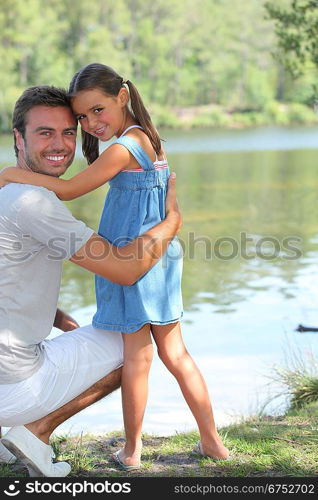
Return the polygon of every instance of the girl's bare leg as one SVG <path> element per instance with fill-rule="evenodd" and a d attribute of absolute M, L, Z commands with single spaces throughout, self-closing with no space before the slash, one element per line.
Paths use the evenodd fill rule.
<path fill-rule="evenodd" d="M 152 332 L 158 349 L 158 353 L 160 358 L 168 369 L 175 377 L 178 382 L 184 397 L 197 423 L 199 429 L 201 440 L 201 447 L 204 454 L 216 459 L 226 459 L 229 455 L 228 449 L 224 446 L 216 428 L 211 404 L 207 387 L 203 378 L 198 368 L 187 351 L 182 338 L 180 323 L 159 326 L 155 325 L 151 325 Z"/>
<path fill-rule="evenodd" d="M 148 376 L 152 360 L 153 354 L 152 340 L 150 332 L 150 325 L 148 324 L 136 332 L 129 334 L 123 334 L 124 346 L 124 363 L 122 371 L 122 399 L 123 413 L 126 441 L 124 449 L 119 452 L 119 457 L 121 461 L 127 465 L 138 465 L 140 462 L 140 458 L 142 446 L 141 437 L 143 420 L 148 394 Z"/>

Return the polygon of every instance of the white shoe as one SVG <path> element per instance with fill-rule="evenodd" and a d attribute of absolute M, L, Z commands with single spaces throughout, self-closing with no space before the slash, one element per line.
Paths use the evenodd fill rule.
<path fill-rule="evenodd" d="M 37 470 L 35 470 L 29 465 L 27 465 L 27 467 L 29 474 L 30 477 L 39 477 Z M 51 449 L 51 455 L 52 461 L 56 456 L 52 448 Z M 53 466 L 57 464 L 52 464 Z"/>
<path fill-rule="evenodd" d="M 16 462 L 16 458 L 3 444 L 1 439 L 0 442 L 0 464 L 12 464 Z"/>
<path fill-rule="evenodd" d="M 3 444 L 18 458 L 27 466 L 31 477 L 64 477 L 68 475 L 71 470 L 70 465 L 66 462 L 62 462 L 52 463 L 52 457 L 54 456 L 52 447 L 46 444 L 38 438 L 24 426 L 17 426 L 10 429 L 6 435 L 2 439 Z"/>

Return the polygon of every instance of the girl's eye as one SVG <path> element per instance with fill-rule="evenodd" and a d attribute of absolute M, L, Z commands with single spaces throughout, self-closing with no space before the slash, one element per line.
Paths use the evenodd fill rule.
<path fill-rule="evenodd" d="M 103 109 L 104 108 L 95 108 L 94 111 L 95 115 L 96 114 L 100 113 Z"/>
<path fill-rule="evenodd" d="M 76 117 L 77 121 L 78 119 L 79 121 L 84 119 L 85 117 L 85 115 L 77 115 Z"/>

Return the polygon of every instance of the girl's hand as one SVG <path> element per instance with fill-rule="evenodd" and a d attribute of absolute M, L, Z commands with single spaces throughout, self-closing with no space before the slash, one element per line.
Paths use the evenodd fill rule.
<path fill-rule="evenodd" d="M 16 167 L 5 167 L 0 173 L 0 188 L 11 182 L 10 177 L 10 172 L 15 171 L 16 171 Z"/>
<path fill-rule="evenodd" d="M 179 208 L 177 200 L 176 185 L 176 175 L 173 171 L 169 178 L 168 185 L 168 189 L 166 197 L 166 218 L 169 218 L 175 222 L 176 226 L 176 233 L 178 233 L 182 226 L 182 217 Z"/>

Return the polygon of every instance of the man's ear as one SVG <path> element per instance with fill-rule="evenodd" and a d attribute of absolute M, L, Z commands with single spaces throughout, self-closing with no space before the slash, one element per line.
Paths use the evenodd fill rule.
<path fill-rule="evenodd" d="M 15 128 L 13 130 L 15 136 L 16 146 L 19 151 L 24 151 L 24 138 L 23 138 L 21 133 Z"/>

